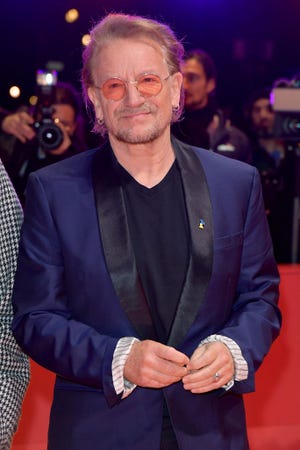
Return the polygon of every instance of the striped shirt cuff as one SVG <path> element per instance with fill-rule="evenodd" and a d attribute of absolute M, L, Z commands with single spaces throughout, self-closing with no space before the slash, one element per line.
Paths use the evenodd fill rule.
<path fill-rule="evenodd" d="M 112 377 L 113 385 L 117 395 L 121 394 L 123 391 L 122 399 L 126 397 L 135 389 L 136 385 L 132 383 L 124 378 L 124 368 L 126 361 L 131 349 L 134 342 L 138 342 L 138 339 L 131 337 L 124 337 L 119 340 L 116 347 L 113 355 L 112 366 Z"/>
<path fill-rule="evenodd" d="M 231 388 L 234 384 L 234 381 L 242 381 L 248 378 L 248 366 L 247 362 L 242 355 L 241 349 L 235 341 L 228 337 L 222 335 L 214 334 L 209 336 L 200 342 L 200 346 L 204 344 L 219 341 L 223 343 L 227 346 L 230 351 L 234 361 L 235 371 L 233 379 L 228 382 L 228 383 L 222 387 L 227 390 Z"/>

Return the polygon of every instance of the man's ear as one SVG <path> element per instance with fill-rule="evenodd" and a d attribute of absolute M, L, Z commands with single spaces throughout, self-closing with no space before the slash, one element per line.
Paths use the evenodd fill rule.
<path fill-rule="evenodd" d="M 98 99 L 97 98 L 96 92 L 94 87 L 89 87 L 87 92 L 89 99 L 93 104 L 96 109 L 97 103 L 99 103 Z"/>
<path fill-rule="evenodd" d="M 180 101 L 180 97 L 181 93 L 182 82 L 183 78 L 181 73 L 179 72 L 178 72 L 172 75 L 172 102 L 173 106 L 178 105 L 179 105 Z"/>
<path fill-rule="evenodd" d="M 89 99 L 92 103 L 94 107 L 95 112 L 95 116 L 98 118 L 102 118 L 103 116 L 101 103 L 98 96 L 96 91 L 94 87 L 89 87 L 87 92 Z"/>
<path fill-rule="evenodd" d="M 207 89 L 206 87 L 207 94 L 209 94 L 213 92 L 216 88 L 216 83 L 215 79 L 212 78 L 208 80 L 207 85 Z"/>

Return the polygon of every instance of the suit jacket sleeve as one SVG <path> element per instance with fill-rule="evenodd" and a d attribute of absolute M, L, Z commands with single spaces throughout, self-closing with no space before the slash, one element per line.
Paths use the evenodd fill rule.
<path fill-rule="evenodd" d="M 277 306 L 278 298 L 279 274 L 273 254 L 272 244 L 267 222 L 264 211 L 261 187 L 258 173 L 254 169 L 252 184 L 244 223 L 243 240 L 239 276 L 236 288 L 236 296 L 229 319 L 217 333 L 230 337 L 241 347 L 242 353 L 248 364 L 249 374 L 247 380 L 237 383 L 233 389 L 237 392 L 246 392 L 254 390 L 254 375 L 269 350 L 274 339 L 278 336 L 281 324 L 281 315 Z"/>
<path fill-rule="evenodd" d="M 37 174 L 32 173 L 27 188 L 27 203 L 23 227 L 21 233 L 21 242 L 13 298 L 15 317 L 13 323 L 13 332 L 20 345 L 28 355 L 38 363 L 67 381 L 103 390 L 107 399 L 110 404 L 118 401 L 120 396 L 115 393 L 111 375 L 111 367 L 113 354 L 118 338 L 102 334 L 72 310 L 75 294 L 67 290 L 68 278 L 74 279 L 80 275 L 74 272 L 68 274 L 65 263 L 65 255 L 62 246 L 61 230 L 57 225 L 57 218 L 51 209 L 49 199 L 50 193 L 45 191 L 44 186 Z M 96 296 L 101 302 L 101 291 Z M 83 261 L 88 255 L 81 254 Z M 63 215 L 63 207 L 58 214 Z"/>

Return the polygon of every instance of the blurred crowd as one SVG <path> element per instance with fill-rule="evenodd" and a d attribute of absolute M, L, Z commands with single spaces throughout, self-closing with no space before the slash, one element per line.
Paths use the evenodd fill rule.
<path fill-rule="evenodd" d="M 275 120 L 276 114 L 271 103 L 272 86 L 263 86 L 247 99 L 241 100 L 243 113 L 239 127 L 233 123 L 229 114 L 219 104 L 216 92 L 218 79 L 216 66 L 211 56 L 204 50 L 197 48 L 186 53 L 182 66 L 184 98 L 184 109 L 181 120 L 172 126 L 172 132 L 177 138 L 186 143 L 211 150 L 224 156 L 234 158 L 255 166 L 259 172 L 261 177 L 266 212 L 273 241 L 275 256 L 278 263 L 291 263 L 295 254 L 299 263 L 298 246 L 299 238 L 295 239 L 295 223 L 299 223 L 299 217 L 295 218 L 294 199 L 298 194 L 296 190 L 297 176 L 294 145 L 275 134 Z M 34 108 L 25 106 L 15 111 L 0 110 L 0 157 L 9 175 L 23 206 L 25 205 L 25 193 L 28 176 L 33 171 L 101 144 L 92 132 L 92 128 L 82 104 L 81 95 L 70 83 L 58 82 L 51 88 L 51 98 L 43 92 L 39 92 L 38 103 Z M 296 242 L 297 249 L 292 249 Z"/>

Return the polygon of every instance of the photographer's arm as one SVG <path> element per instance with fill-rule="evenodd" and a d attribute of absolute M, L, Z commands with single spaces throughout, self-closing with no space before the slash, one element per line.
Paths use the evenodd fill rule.
<path fill-rule="evenodd" d="M 35 135 L 35 133 L 31 125 L 34 123 L 34 119 L 25 111 L 9 114 L 3 118 L 1 125 L 2 132 L 13 135 L 17 138 L 23 143 L 27 141 L 32 139 Z"/>

